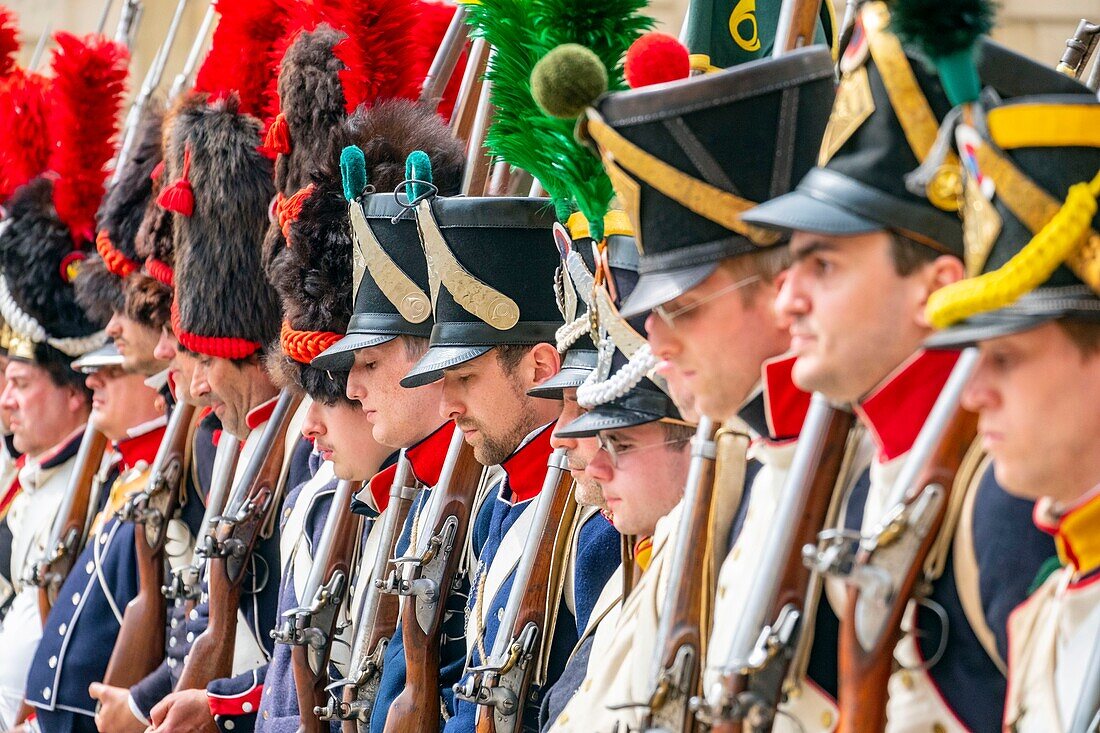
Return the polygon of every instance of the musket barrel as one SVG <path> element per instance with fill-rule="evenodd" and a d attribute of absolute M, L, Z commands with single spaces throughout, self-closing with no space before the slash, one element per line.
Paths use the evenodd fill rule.
<path fill-rule="evenodd" d="M 449 25 L 421 87 L 420 101 L 437 106 L 442 98 L 447 84 L 452 76 L 469 36 L 469 27 L 465 22 L 466 6 L 460 3 L 456 7 Z"/>
<path fill-rule="evenodd" d="M 216 18 L 216 11 L 213 3 L 211 3 L 205 13 L 198 32 L 193 41 L 183 67 L 174 80 L 166 100 L 171 102 L 184 91 L 196 69 L 208 36 Z"/>
<path fill-rule="evenodd" d="M 761 554 L 764 559 L 756 568 L 749 591 L 744 599 L 725 659 L 726 671 L 734 671 L 746 665 L 776 600 L 783 571 L 790 559 L 791 553 L 801 551 L 793 546 L 798 520 L 805 510 L 813 484 L 812 473 L 816 470 L 823 437 L 828 430 L 831 417 L 834 409 L 822 394 L 814 393 L 783 488 Z"/>
<path fill-rule="evenodd" d="M 523 596 L 533 571 L 536 558 L 535 550 L 541 540 L 541 530 L 546 524 L 554 502 L 556 488 L 564 472 L 568 470 L 568 461 L 564 448 L 558 448 L 549 456 L 543 486 L 533 509 L 534 513 L 531 525 L 532 530 L 526 538 L 520 561 L 516 568 L 514 578 L 493 646 L 490 661 L 497 662 L 505 656 L 512 639 L 512 632 L 519 614 Z"/>
<path fill-rule="evenodd" d="M 979 355 L 977 348 L 971 347 L 962 351 L 956 364 L 933 406 L 912 447 L 899 474 L 891 488 L 884 506 L 888 510 L 903 503 L 915 485 L 921 473 L 939 446 L 942 434 L 957 412 L 962 391 L 977 366 Z"/>
<path fill-rule="evenodd" d="M 681 512 L 675 538 L 675 546 L 680 547 L 688 540 L 692 522 L 692 512 L 686 509 L 695 505 L 702 489 L 701 478 L 707 462 L 714 460 L 714 446 L 711 437 L 715 429 L 714 420 L 703 415 L 699 421 L 691 446 L 691 458 L 685 485 L 685 492 L 680 504 L 685 510 Z M 660 682 L 660 677 L 666 661 L 669 630 L 669 624 L 663 623 L 659 626 L 654 652 L 654 658 L 651 670 L 650 688 L 655 690 Z M 686 565 L 687 553 L 674 554 L 670 577 L 680 579 L 687 570 Z M 674 593 L 670 593 L 665 596 L 661 619 L 672 619 L 677 600 Z"/>
<path fill-rule="evenodd" d="M 331 555 L 337 538 L 332 530 L 336 525 L 338 519 L 341 514 L 350 511 L 350 502 L 354 486 L 357 482 L 346 480 L 339 480 L 329 511 L 325 521 L 323 533 L 313 554 L 314 559 L 300 600 L 302 604 L 311 603 L 315 597 L 318 589 L 325 583 L 327 571 L 327 560 Z"/>
<path fill-rule="evenodd" d="M 280 438 L 285 426 L 284 421 L 288 413 L 297 402 L 293 394 L 288 389 L 282 389 L 279 394 L 277 402 L 256 446 L 256 449 L 227 502 L 225 515 L 232 517 L 240 508 L 245 496 L 256 480 L 268 455 Z"/>

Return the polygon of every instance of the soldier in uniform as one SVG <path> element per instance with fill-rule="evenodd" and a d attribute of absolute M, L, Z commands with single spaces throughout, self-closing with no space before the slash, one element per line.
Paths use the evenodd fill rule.
<path fill-rule="evenodd" d="M 20 491 L 20 486 L 14 481 L 19 469 L 18 464 L 21 454 L 14 446 L 14 437 L 9 427 L 10 415 L 0 398 L 0 628 L 15 595 L 15 588 L 11 574 L 12 530 L 8 521 L 8 513 L 12 502 Z M 10 327 L 4 322 L 0 327 L 0 396 L 8 383 L 3 375 L 6 371 L 9 361 L 7 354 L 11 336 Z"/>
<path fill-rule="evenodd" d="M 43 629 L 38 603 L 39 588 L 27 582 L 32 566 L 44 554 L 54 518 L 65 494 L 91 406 L 89 393 L 81 376 L 68 366 L 80 352 L 59 339 L 90 334 L 96 330 L 75 303 L 72 285 L 61 280 L 55 266 L 73 247 L 67 231 L 59 228 L 62 236 L 50 238 L 47 234 L 57 226 L 50 212 L 50 182 L 38 179 L 24 187 L 9 202 L 10 217 L 0 238 L 0 267 L 16 275 L 3 276 L 9 296 L 5 311 L 10 319 L 18 308 L 50 335 L 36 343 L 31 336 L 12 332 L 7 356 L 6 385 L 0 399 L 12 437 L 12 445 L 21 455 L 18 472 L 6 485 L 7 523 L 12 535 L 11 553 L 5 573 L 12 581 L 14 597 L 0 633 L 0 645 L 6 660 L 0 667 L 0 728 L 13 727 L 23 699 L 27 673 Z M 25 260 L 25 247 L 36 252 L 22 267 L 10 267 Z M 49 344 L 47 338 L 75 353 L 69 354 Z"/>
<path fill-rule="evenodd" d="M 841 65 L 844 75 L 822 149 L 821 165 L 808 173 L 794 191 L 742 215 L 747 224 L 792 230 L 791 261 L 776 304 L 791 326 L 794 382 L 803 389 L 819 391 L 835 404 L 850 404 L 875 445 L 868 483 L 845 498 L 842 520 L 847 528 L 872 530 L 883 516 L 885 499 L 955 362 L 956 354 L 920 348 L 930 329 L 921 311 L 931 293 L 963 276 L 962 226 L 955 212 L 959 169 L 948 162 L 922 186 L 906 176 L 929 159 L 939 123 L 951 107 L 939 79 L 888 30 L 889 12 L 882 2 L 864 3 Z M 933 589 L 927 599 L 907 612 L 906 633 L 894 651 L 899 667 L 890 679 L 887 713 L 889 730 L 998 730 L 1004 692 L 1005 616 L 1026 594 L 1027 584 L 1050 552 L 1049 541 L 1030 526 L 1031 505 L 1005 494 L 971 457 L 958 480 L 974 494 L 952 511 L 962 529 L 952 538 L 949 521 L 926 566 Z M 1075 83 L 988 42 L 980 44 L 982 81 L 1006 96 L 1036 88 L 1072 90 Z"/>
<path fill-rule="evenodd" d="M 279 393 L 263 366 L 263 351 L 275 342 L 280 315 L 277 299 L 262 268 L 261 245 L 268 224 L 267 211 L 273 192 L 271 163 L 259 153 L 259 120 L 241 111 L 239 98 L 232 90 L 224 95 L 191 94 L 180 103 L 165 150 L 167 180 L 157 201 L 174 213 L 176 299 L 171 320 L 179 348 L 196 354 L 189 395 L 208 402 L 225 432 L 243 442 L 233 481 L 235 486 L 253 458 L 262 434 L 275 407 Z M 234 674 L 259 667 L 269 659 L 277 598 L 278 536 L 261 538 L 251 557 L 251 574 L 243 583 L 233 662 Z M 306 406 L 298 409 L 283 440 L 277 441 L 274 450 L 284 454 L 277 492 L 304 482 L 308 475 L 309 444 L 299 434 Z M 169 729 L 180 721 L 210 709 L 206 689 L 175 691 L 149 711 L 152 724 Z M 185 639 L 189 645 L 216 619 L 208 619 L 206 603 L 200 603 L 190 614 Z"/>
<path fill-rule="evenodd" d="M 969 138 L 975 171 L 995 184 L 983 190 L 975 175 L 968 176 L 964 213 L 968 272 L 975 277 L 944 288 L 928 300 L 927 317 L 941 331 L 928 344 L 942 349 L 977 345 L 981 357 L 961 400 L 964 407 L 979 413 L 979 436 L 991 457 L 996 480 L 1012 494 L 1035 502 L 1035 526 L 1054 536 L 1058 561 L 1035 577 L 1030 594 L 1008 619 L 1008 681 L 1004 728 L 1013 731 L 1081 731 L 1095 728 L 1100 684 L 1100 560 L 1096 539 L 1100 534 L 1100 467 L 1096 462 L 1097 413 L 1091 400 L 1100 385 L 1100 290 L 1094 250 L 1100 220 L 1093 213 L 1100 188 L 1100 141 L 1096 137 L 1100 108 L 1092 96 L 1043 96 L 985 105 L 986 130 Z"/>
<path fill-rule="evenodd" d="M 428 351 L 400 383 L 410 388 L 443 380 L 440 414 L 455 421 L 481 465 L 503 467 L 505 478 L 492 487 L 472 522 L 472 553 L 477 559 L 471 582 L 466 638 L 468 668 L 483 664 L 494 640 L 529 523 L 524 513 L 541 490 L 553 424 L 560 411 L 560 402 L 527 397 L 526 391 L 559 372 L 560 358 L 551 341 L 561 323 L 553 297 L 553 274 L 559 259 L 552 247 L 550 220 L 544 203 L 536 199 L 498 198 L 483 199 L 445 198 L 429 193 L 416 205 L 416 221 L 427 251 L 430 276 L 440 287 L 433 287 L 435 322 Z M 595 601 L 595 593 L 576 594 L 573 610 L 560 607 L 554 637 L 546 650 L 548 685 L 560 674 L 566 656 L 577 640 L 576 617 L 585 618 Z M 579 531 L 573 563 L 579 589 L 582 577 L 588 588 L 601 588 L 616 564 L 598 552 L 600 525 L 590 521 Z M 447 731 L 473 730 L 476 704 L 458 699 Z M 412 170 L 413 192 L 418 191 L 428 171 Z M 537 707 L 542 698 L 536 693 L 528 701 Z M 546 283 L 545 288 L 529 287 L 529 282 Z"/>
<path fill-rule="evenodd" d="M 74 299 L 74 284 L 92 230 L 103 173 L 95 170 L 106 165 L 109 154 L 108 139 L 90 139 L 97 134 L 110 137 L 111 127 L 86 132 L 77 128 L 84 103 L 88 97 L 103 96 L 100 112 L 110 120 L 121 100 L 110 91 L 124 80 L 126 72 L 120 47 L 96 35 L 83 39 L 60 33 L 56 39 L 60 47 L 52 62 L 56 90 L 45 109 L 53 122 L 48 129 L 35 130 L 50 151 L 51 176 L 38 175 L 14 192 L 7 202 L 8 216 L 0 236 L 0 313 L 18 339 L 9 348 L 8 386 L 3 396 L 17 447 L 27 455 L 19 477 L 20 493 L 14 496 L 10 524 L 13 531 L 12 577 L 20 585 L 19 617 L 8 614 L 0 641 L 12 664 L 4 664 L 0 679 L 5 701 L 0 717 L 5 727 L 15 724 L 19 703 L 13 698 L 24 693 L 25 678 L 42 631 L 34 590 L 23 585 L 31 564 L 41 559 L 54 517 L 64 495 L 89 408 L 89 395 L 81 377 L 69 368 L 71 361 L 103 345 L 104 335 Z M 86 158 L 67 148 L 77 144 L 89 146 Z"/>
<path fill-rule="evenodd" d="M 361 175 L 344 176 L 344 192 L 352 199 L 339 207 L 349 260 L 353 263 L 353 314 L 346 335 L 314 359 L 314 366 L 334 373 L 347 372 L 347 397 L 359 403 L 376 441 L 405 451 L 417 485 L 429 489 L 437 484 L 455 425 L 439 415 L 442 384 L 434 383 L 406 390 L 399 381 L 426 351 L 433 323 L 428 273 L 413 219 L 404 213 L 393 192 L 405 179 L 404 158 L 392 161 L 390 150 L 405 156 L 418 149 L 427 154 L 433 170 L 433 183 L 445 196 L 458 193 L 463 161 L 461 144 L 454 140 L 443 121 L 429 108 L 394 99 L 358 116 L 357 150 L 344 150 L 344 156 Z M 405 686 L 406 672 L 402 630 L 400 623 L 386 646 L 375 704 L 369 714 L 370 730 L 382 731 L 390 705 Z M 464 654 L 461 632 L 462 612 L 466 591 L 451 592 L 441 645 L 440 692 L 447 699 L 460 671 Z M 417 529 L 413 527 L 427 497 L 427 490 L 418 493 L 395 548 L 398 556 L 406 554 Z M 387 510 L 389 483 L 381 477 L 372 482 L 372 510 Z M 370 563 L 364 562 L 355 585 L 361 590 L 369 581 Z M 405 276 L 405 280 L 388 277 L 394 267 Z"/>
<path fill-rule="evenodd" d="M 714 72 L 658 88 L 642 88 L 606 96 L 589 111 L 586 127 L 638 228 L 641 255 L 639 281 L 626 298 L 620 314 L 629 318 L 644 317 L 648 343 L 658 373 L 668 378 L 673 394 L 690 394 L 695 410 L 723 424 L 718 471 L 724 479 L 716 491 L 715 553 L 724 560 L 718 573 L 713 629 L 702 630 L 710 636 L 704 691 L 711 690 L 725 661 L 724 656 L 748 589 L 762 564 L 761 544 L 769 529 L 809 403 L 809 395 L 791 384 L 787 328 L 773 313 L 779 275 L 788 258 L 776 235 L 744 224 L 737 214 L 787 189 L 812 166 L 832 99 L 832 61 L 826 47 L 816 46 L 771 59 Z M 814 630 L 818 649 L 796 710 L 787 708 L 779 726 L 793 716 L 802 726 L 830 728 L 835 718 L 828 692 L 835 694 L 835 618 L 823 616 Z M 716 119 L 754 120 L 741 133 L 732 136 Z M 673 176 L 679 181 L 675 190 L 665 187 Z M 792 678 L 805 683 L 803 671 Z"/>

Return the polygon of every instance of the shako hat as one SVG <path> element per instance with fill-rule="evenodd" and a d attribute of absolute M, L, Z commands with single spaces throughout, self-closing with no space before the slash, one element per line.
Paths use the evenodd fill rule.
<path fill-rule="evenodd" d="M 268 356 L 268 367 L 276 382 L 296 382 L 310 395 L 330 403 L 345 400 L 347 373 L 354 349 L 339 350 L 356 341 L 346 335 L 353 312 L 353 279 L 359 279 L 354 305 L 399 311 L 390 301 L 365 301 L 368 293 L 384 297 L 391 284 L 383 272 L 416 272 L 422 284 L 418 286 L 425 314 L 430 314 L 426 267 L 411 217 L 403 226 L 391 224 L 392 217 L 403 213 L 392 192 L 405 180 L 404 159 L 414 149 L 425 148 L 433 151 L 450 189 L 457 189 L 461 168 L 461 146 L 434 110 L 402 98 L 362 108 L 345 122 L 343 138 L 353 143 L 346 151 L 331 150 L 328 162 L 314 173 L 313 180 L 303 191 L 300 206 L 285 228 L 286 245 L 271 263 L 271 278 L 282 299 L 284 318 L 278 351 Z M 388 218 L 362 230 L 366 216 L 349 221 L 349 208 L 362 213 L 361 197 L 393 205 Z M 348 171 L 347 182 L 369 180 L 373 194 L 363 197 L 361 185 L 354 193 L 346 187 L 341 170 Z M 390 245 L 388 249 L 379 243 L 384 237 Z M 360 326 L 367 313 L 358 313 Z M 321 366 L 335 360 L 337 366 Z"/>
<path fill-rule="evenodd" d="M 559 310 L 566 322 L 556 334 L 556 346 L 563 357 L 560 371 L 544 382 L 528 390 L 530 396 L 561 400 L 564 389 L 580 387 L 597 366 L 598 352 L 592 337 L 594 314 L 592 307 L 598 258 L 602 267 L 637 270 L 638 255 L 628 220 L 622 211 L 614 210 L 604 217 L 604 249 L 592 239 L 587 220 L 579 212 L 572 215 L 565 226 L 554 224 L 554 235 L 562 260 L 554 283 Z"/>
<path fill-rule="evenodd" d="M 656 362 L 646 342 L 645 313 L 626 319 L 618 309 L 629 297 L 639 281 L 638 253 L 636 249 L 608 253 L 606 259 L 600 263 L 600 283 L 593 288 L 592 318 L 597 346 L 597 363 L 577 390 L 577 401 L 587 411 L 568 425 L 560 426 L 555 433 L 563 437 L 591 437 L 601 431 L 633 427 L 661 420 L 683 422 L 682 416 L 669 394 L 664 379 L 650 375 Z"/>
<path fill-rule="evenodd" d="M 778 242 L 777 235 L 742 222 L 740 215 L 754 205 L 786 192 L 813 165 L 833 97 L 833 62 L 827 46 L 812 46 L 775 58 L 753 61 L 722 71 L 606 95 L 588 109 L 579 129 L 598 149 L 624 209 L 632 217 L 641 254 L 641 280 L 622 310 L 626 316 L 643 313 L 686 292 L 712 273 L 722 258 L 753 252 Z"/>
<path fill-rule="evenodd" d="M 410 167 L 408 191 L 411 198 L 405 205 L 413 208 L 429 272 L 429 292 L 435 320 L 427 352 L 400 383 L 409 389 L 441 379 L 444 370 L 469 361 L 501 345 L 529 345 L 554 342 L 556 330 L 563 324 L 554 293 L 554 275 L 560 260 L 550 231 L 555 218 L 545 199 L 514 197 L 446 197 L 435 195 L 426 159 L 421 157 Z"/>
<path fill-rule="evenodd" d="M 741 217 L 752 225 L 787 230 L 802 230 L 845 237 L 887 228 L 937 251 L 963 256 L 962 227 L 957 212 L 962 191 L 962 170 L 957 157 L 936 137 L 953 104 L 943 81 L 921 51 L 892 32 L 890 11 L 885 3 L 876 0 L 862 4 L 852 37 L 840 64 L 842 78 L 820 152 L 819 165 L 806 174 L 791 193 L 763 204 Z M 1023 94 L 1072 92 L 1082 87 L 1076 81 L 1015 53 L 983 37 L 977 41 L 979 84 L 990 87 L 1003 99 Z"/>
<path fill-rule="evenodd" d="M 15 190 L 6 205 L 9 217 L 0 226 L 0 316 L 13 331 L 8 351 L 10 357 L 37 361 L 60 374 L 69 373 L 69 361 L 104 344 L 105 334 L 76 301 L 74 285 L 94 238 L 95 214 L 102 197 L 107 164 L 113 153 L 119 111 L 125 91 L 128 57 L 126 48 L 101 36 L 78 37 L 58 32 L 52 61 L 53 77 L 48 94 L 46 120 L 52 145 L 48 163 L 49 175 L 40 175 Z"/>

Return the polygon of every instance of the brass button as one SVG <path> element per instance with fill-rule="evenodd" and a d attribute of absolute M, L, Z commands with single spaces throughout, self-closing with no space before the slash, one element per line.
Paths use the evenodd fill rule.
<path fill-rule="evenodd" d="M 902 670 L 900 673 L 900 678 L 903 686 L 908 690 L 914 690 L 915 684 L 912 674 L 907 670 Z"/>
<path fill-rule="evenodd" d="M 832 728 L 834 721 L 833 714 L 829 711 L 824 711 L 821 716 L 821 723 L 823 727 L 827 730 Z"/>
<path fill-rule="evenodd" d="M 938 722 L 933 724 L 932 729 L 932 733 L 947 733 L 946 726 Z"/>

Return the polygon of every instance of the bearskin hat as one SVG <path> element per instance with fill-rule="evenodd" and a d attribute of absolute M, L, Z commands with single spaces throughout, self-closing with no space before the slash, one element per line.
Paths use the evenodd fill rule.
<path fill-rule="evenodd" d="M 278 303 L 263 271 L 260 251 L 268 221 L 268 207 L 274 193 L 271 161 L 259 152 L 261 121 L 241 112 L 236 93 L 216 97 L 195 92 L 177 111 L 166 152 L 166 174 L 179 165 L 179 177 L 166 183 L 157 198 L 160 205 L 174 212 L 175 281 L 178 287 L 172 325 L 181 344 L 189 350 L 219 358 L 242 359 L 256 353 L 274 339 L 279 323 Z"/>
<path fill-rule="evenodd" d="M 0 236 L 0 314 L 15 334 L 9 355 L 34 360 L 65 381 L 72 377 L 69 361 L 102 345 L 105 338 L 95 317 L 86 313 L 76 298 L 75 285 L 94 237 L 95 213 L 102 198 L 107 165 L 113 154 L 118 115 L 125 92 L 128 58 L 126 48 L 100 36 L 79 37 L 58 32 L 51 65 L 53 73 L 47 100 L 46 119 L 50 142 L 49 175 L 38 176 L 16 189 L 7 203 L 8 216 Z"/>
<path fill-rule="evenodd" d="M 347 372 L 331 372 L 308 365 L 314 357 L 344 335 L 352 313 L 352 246 L 347 205 L 340 169 L 340 150 L 332 150 L 303 193 L 296 217 L 287 223 L 287 244 L 272 261 L 271 279 L 282 300 L 284 317 L 279 349 L 270 349 L 267 368 L 277 384 L 297 384 L 313 398 L 329 404 L 345 400 Z M 461 142 L 455 140 L 444 122 L 432 109 L 404 99 L 388 100 L 353 114 L 342 128 L 341 136 L 364 150 L 369 182 L 377 192 L 393 191 L 405 180 L 404 160 L 414 150 L 424 150 L 431 157 L 438 185 L 451 194 L 460 187 L 463 158 Z"/>

